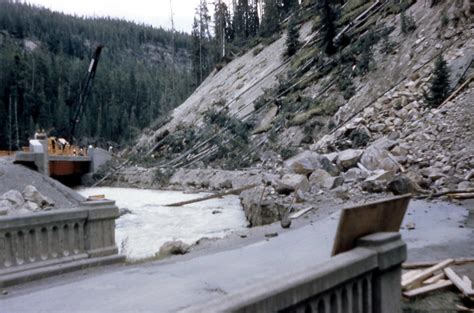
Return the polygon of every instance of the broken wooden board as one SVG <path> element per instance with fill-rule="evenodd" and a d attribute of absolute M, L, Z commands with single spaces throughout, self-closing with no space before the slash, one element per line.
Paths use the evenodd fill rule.
<path fill-rule="evenodd" d="M 409 202 L 412 194 L 402 195 L 403 196 L 394 197 L 383 200 L 343 209 L 341 213 L 332 252 L 333 256 L 346 251 L 350 250 L 355 247 L 357 239 L 366 235 L 379 232 L 398 232 L 404 217 Z"/>
<path fill-rule="evenodd" d="M 407 291 L 403 293 L 404 296 L 410 298 L 428 293 L 429 292 L 445 288 L 454 284 L 451 281 L 447 280 L 441 280 L 433 284 Z"/>
<path fill-rule="evenodd" d="M 471 282 L 464 279 L 462 279 L 450 268 L 448 267 L 444 269 L 444 272 L 451 282 L 467 297 L 474 297 L 474 291 L 472 287 L 472 283 Z"/>
<path fill-rule="evenodd" d="M 402 285 L 407 281 L 413 277 L 417 275 L 423 271 L 421 270 L 412 270 L 402 274 L 402 276 L 401 281 Z"/>
<path fill-rule="evenodd" d="M 402 265 L 402 269 L 408 270 L 415 269 L 425 268 L 433 266 L 443 261 L 441 260 L 437 260 L 439 261 L 427 261 L 421 262 L 407 263 L 403 263 Z M 469 263 L 474 263 L 474 257 L 467 257 L 465 258 L 458 258 L 454 260 L 454 264 L 457 265 L 461 265 Z"/>
<path fill-rule="evenodd" d="M 289 216 L 290 219 L 296 219 L 304 215 L 314 209 L 316 208 L 312 206 L 307 208 L 294 213 Z"/>
<path fill-rule="evenodd" d="M 421 285 L 422 281 L 430 277 L 436 272 L 440 270 L 442 270 L 454 262 L 454 260 L 452 259 L 448 259 L 435 265 L 429 268 L 424 270 L 418 274 L 408 279 L 404 282 L 402 282 L 402 289 L 406 290 L 411 289 L 416 286 Z"/>
<path fill-rule="evenodd" d="M 464 193 L 448 194 L 448 197 L 452 199 L 473 199 L 474 197 L 474 193 L 470 192 L 472 193 Z"/>
<path fill-rule="evenodd" d="M 444 279 L 445 275 L 444 272 L 443 272 L 429 278 L 424 281 L 423 280 L 423 285 L 429 285 L 438 282 L 440 280 Z"/>

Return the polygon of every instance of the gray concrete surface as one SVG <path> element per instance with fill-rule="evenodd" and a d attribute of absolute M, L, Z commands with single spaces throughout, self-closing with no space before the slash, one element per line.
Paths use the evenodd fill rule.
<path fill-rule="evenodd" d="M 220 241 L 219 245 L 224 246 L 228 242 L 228 248 L 217 250 L 201 250 L 197 253 L 144 264 L 110 267 L 106 269 L 79 272 L 9 289 L 7 295 L 0 296 L 1 313 L 50 312 L 173 312 L 191 305 L 235 292 L 244 287 L 268 277 L 275 277 L 292 269 L 302 269 L 323 261 L 328 260 L 337 223 L 338 213 L 323 219 L 283 232 L 278 227 L 279 236 L 268 239 L 258 234 L 239 239 L 247 243 L 238 242 L 236 237 Z M 408 259 L 427 260 L 443 258 L 447 256 L 458 257 L 469 255 L 474 250 L 466 248 L 466 244 L 472 245 L 473 229 L 465 225 L 469 219 L 469 210 L 461 206 L 445 203 L 429 203 L 421 201 L 412 201 L 403 225 L 409 222 L 415 223 L 415 230 L 401 229 L 402 236 L 409 246 Z M 442 251 L 438 250 L 439 245 L 447 248 Z"/>
<path fill-rule="evenodd" d="M 71 208 L 77 206 L 86 199 L 74 191 L 55 180 L 41 174 L 22 165 L 13 164 L 13 158 L 0 158 L 0 195 L 11 189 L 15 189 L 21 191 L 28 185 L 32 185 L 36 187 L 40 193 L 54 200 L 57 208 Z"/>

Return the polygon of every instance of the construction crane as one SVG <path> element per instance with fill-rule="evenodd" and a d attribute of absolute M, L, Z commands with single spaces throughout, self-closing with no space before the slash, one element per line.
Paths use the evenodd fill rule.
<path fill-rule="evenodd" d="M 93 82 L 96 72 L 103 46 L 99 45 L 96 49 L 93 55 L 87 72 L 82 83 L 82 87 L 80 92 L 78 101 L 73 109 L 73 113 L 71 121 L 70 129 L 68 134 L 70 143 L 72 144 L 74 140 L 74 136 L 82 114 L 84 106 L 91 91 L 92 90 Z"/>

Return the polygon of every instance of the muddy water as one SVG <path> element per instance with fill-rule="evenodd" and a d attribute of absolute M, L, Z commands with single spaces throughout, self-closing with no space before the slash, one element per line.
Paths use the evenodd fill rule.
<path fill-rule="evenodd" d="M 185 194 L 181 192 L 171 191 L 148 190 L 128 188 L 97 187 L 99 188 L 82 188 L 77 191 L 85 196 L 104 194 L 106 198 L 115 200 L 118 207 L 128 209 L 133 213 L 124 215 L 116 221 L 116 241 L 121 253 L 126 254 L 129 260 L 137 260 L 153 256 L 166 241 L 173 240 L 179 240 L 191 244 L 204 237 L 213 238 L 221 238 L 233 231 L 245 228 L 247 224 L 244 214 L 237 196 L 231 196 L 188 205 L 181 207 L 167 207 L 163 205 L 201 197 L 207 194 Z"/>

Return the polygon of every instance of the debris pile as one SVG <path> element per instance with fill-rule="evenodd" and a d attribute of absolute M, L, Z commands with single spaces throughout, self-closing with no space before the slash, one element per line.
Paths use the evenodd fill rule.
<path fill-rule="evenodd" d="M 403 274 L 401 284 L 403 291 L 403 295 L 407 298 L 413 298 L 419 296 L 425 295 L 431 292 L 449 287 L 454 285 L 461 293 L 463 298 L 469 299 L 470 301 L 474 301 L 474 291 L 471 280 L 466 276 L 461 277 L 449 266 L 460 265 L 466 263 L 473 262 L 474 259 L 463 259 L 459 260 L 449 259 L 433 264 L 427 268 L 415 269 L 410 270 Z M 422 267 L 426 264 L 418 264 L 418 268 Z M 410 266 L 410 268 L 414 268 L 417 266 Z"/>
<path fill-rule="evenodd" d="M 27 214 L 32 212 L 45 211 L 50 210 L 55 207 L 55 202 L 47 197 L 41 194 L 34 186 L 29 185 L 24 188 L 23 193 L 16 190 L 10 190 L 3 194 L 0 198 L 0 215 L 16 215 Z"/>
<path fill-rule="evenodd" d="M 474 92 L 472 86 L 468 86 L 466 91 L 455 99 L 438 108 L 432 108 L 424 103 L 424 94 L 427 90 L 427 83 L 430 77 L 422 78 L 415 76 L 404 86 L 406 91 L 393 91 L 365 109 L 361 114 L 333 133 L 322 138 L 312 149 L 321 152 L 338 151 L 336 163 L 343 172 L 346 181 L 363 180 L 362 189 L 370 192 L 391 191 L 397 194 L 408 192 L 444 192 L 449 190 L 472 189 L 474 174 L 474 132 L 472 125 L 473 108 L 470 102 Z M 361 133 L 368 138 L 367 142 L 362 143 L 356 140 Z"/>

